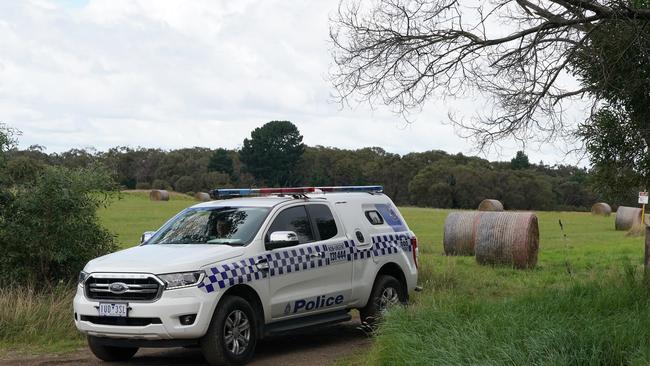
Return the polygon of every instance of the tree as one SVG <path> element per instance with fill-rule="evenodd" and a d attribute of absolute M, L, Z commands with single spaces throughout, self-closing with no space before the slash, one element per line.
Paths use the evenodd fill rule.
<path fill-rule="evenodd" d="M 455 118 L 455 122 L 469 131 L 482 148 L 505 136 L 525 141 L 537 136 L 545 141 L 573 131 L 562 113 L 570 98 L 588 96 L 594 103 L 609 95 L 600 91 L 612 85 L 609 81 L 604 85 L 590 80 L 612 80 L 612 73 L 623 87 L 624 94 L 639 88 L 628 89 L 647 70 L 639 60 L 649 57 L 647 30 L 650 13 L 643 1 L 627 0 L 498 0 L 487 2 L 452 0 L 381 0 L 365 2 L 351 0 L 341 3 L 338 13 L 331 19 L 330 35 L 333 42 L 333 57 L 335 65 L 330 77 L 342 103 L 354 98 L 374 104 L 383 103 L 404 114 L 420 109 L 426 101 L 436 95 L 457 96 L 471 89 L 480 90 L 495 108 L 471 119 Z M 599 62 L 588 67 L 579 55 L 596 55 L 606 44 L 617 43 L 617 47 L 605 55 L 610 62 L 620 59 L 636 37 L 639 58 L 629 63 L 638 72 L 627 74 L 618 69 L 603 68 Z M 582 77 L 582 83 L 573 83 L 570 75 Z M 643 32 L 628 32 L 643 27 Z M 505 22 L 510 27 L 503 33 Z M 650 80 L 644 75 L 643 84 Z M 587 66 L 589 76 L 583 73 Z"/>
<path fill-rule="evenodd" d="M 518 151 L 515 156 L 511 161 L 511 168 L 514 170 L 518 170 L 527 169 L 530 167 L 530 163 L 527 155 L 522 151 Z"/>
<path fill-rule="evenodd" d="M 208 165 L 208 172 L 220 172 L 225 173 L 229 175 L 233 175 L 233 161 L 228 150 L 221 148 L 217 148 L 211 156 Z"/>
<path fill-rule="evenodd" d="M 605 107 L 596 113 L 592 123 L 580 125 L 579 133 L 585 142 L 585 147 L 589 153 L 593 167 L 593 179 L 596 190 L 607 200 L 613 202 L 632 203 L 638 189 L 646 188 L 650 174 L 650 158 L 647 152 L 647 146 L 641 132 L 632 124 L 624 122 L 630 118 L 626 111 L 619 108 L 613 108 Z"/>
<path fill-rule="evenodd" d="M 73 281 L 88 261 L 117 249 L 113 235 L 100 224 L 97 209 L 106 205 L 112 196 L 106 193 L 113 191 L 115 187 L 108 173 L 100 169 L 72 169 L 48 166 L 32 182 L 12 188 L 12 200 L 7 206 L 0 219 L 0 250 L 3 254 L 0 258 L 0 286 L 19 284 L 37 284 L 41 290 L 54 285 L 59 281 Z"/>
<path fill-rule="evenodd" d="M 305 148 L 302 142 L 303 138 L 296 126 L 288 121 L 272 121 L 252 131 L 250 139 L 245 138 L 240 154 L 241 161 L 246 165 L 246 169 L 254 175 L 256 179 L 265 181 L 268 185 L 283 185 L 290 186 L 299 180 L 295 173 Z"/>
<path fill-rule="evenodd" d="M 15 136 L 18 132 L 16 130 L 11 128 L 4 123 L 0 123 L 0 188 L 6 185 L 10 177 L 7 171 L 7 158 L 8 152 L 16 146 L 16 141 Z"/>

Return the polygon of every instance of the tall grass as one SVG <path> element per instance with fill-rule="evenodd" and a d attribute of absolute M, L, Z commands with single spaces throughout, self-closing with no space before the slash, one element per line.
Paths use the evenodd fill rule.
<path fill-rule="evenodd" d="M 444 365 L 474 364 L 479 365 L 647 365 L 650 358 L 650 295 L 639 276 L 629 269 L 626 273 L 600 280 L 574 284 L 565 289 L 550 289 L 532 292 L 515 298 L 499 299 L 460 297 L 449 295 L 421 298 L 417 305 L 392 311 L 378 331 L 378 337 L 370 357 L 364 364 Z"/>
<path fill-rule="evenodd" d="M 74 326 L 72 303 L 74 292 L 71 285 L 61 285 L 47 292 L 39 292 L 32 288 L 6 288 L 0 289 L 0 346 L 0 350 L 15 350 L 19 351 L 32 350 L 63 351 L 81 345 L 83 339 Z"/>

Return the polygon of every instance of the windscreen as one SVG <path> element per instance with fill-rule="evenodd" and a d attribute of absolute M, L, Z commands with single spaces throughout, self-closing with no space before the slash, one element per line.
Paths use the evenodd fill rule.
<path fill-rule="evenodd" d="M 269 208 L 255 207 L 214 207 L 210 208 L 193 208 L 185 210 L 160 230 L 146 244 L 205 244 L 246 245 L 252 241 L 270 210 Z"/>

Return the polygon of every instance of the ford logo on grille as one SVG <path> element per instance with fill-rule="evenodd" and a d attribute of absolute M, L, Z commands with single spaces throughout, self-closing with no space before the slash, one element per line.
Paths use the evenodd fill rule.
<path fill-rule="evenodd" d="M 109 291 L 114 294 L 122 294 L 128 291 L 129 289 L 128 285 L 124 283 L 120 282 L 114 282 L 116 283 L 111 283 L 109 287 Z"/>

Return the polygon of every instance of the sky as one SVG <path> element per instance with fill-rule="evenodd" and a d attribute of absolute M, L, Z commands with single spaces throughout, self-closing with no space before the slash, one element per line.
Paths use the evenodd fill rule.
<path fill-rule="evenodd" d="M 570 147 L 549 144 L 525 146 L 509 141 L 486 152 L 477 152 L 471 141 L 463 138 L 449 123 L 448 113 L 468 117 L 485 106 L 478 99 L 431 100 L 408 122 L 385 106 L 354 105 L 341 107 L 333 98 L 334 90 L 326 78 L 331 65 L 328 19 L 337 8 L 338 0 L 239 0 L 235 1 L 99 0 L 28 0 L 0 2 L 0 121 L 21 131 L 20 148 L 41 144 L 49 152 L 59 152 L 74 148 L 94 148 L 102 151 L 114 146 L 151 147 L 170 149 L 192 146 L 238 148 L 253 129 L 273 120 L 289 120 L 298 126 L 306 144 L 352 149 L 375 146 L 400 154 L 434 149 L 480 156 L 492 160 L 508 160 L 523 148 L 533 162 L 585 165 L 576 154 L 565 154 Z"/>

